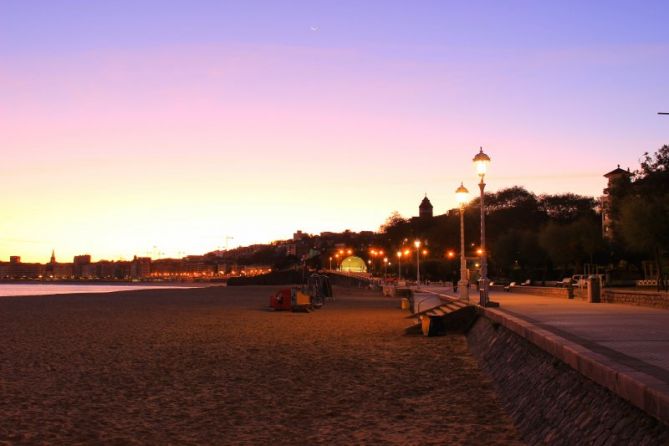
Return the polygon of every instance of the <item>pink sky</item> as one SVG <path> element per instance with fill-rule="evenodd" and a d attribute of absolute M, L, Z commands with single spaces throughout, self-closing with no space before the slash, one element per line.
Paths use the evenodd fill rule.
<path fill-rule="evenodd" d="M 0 225 L 0 261 L 19 254 L 26 260 L 47 261 L 53 247 L 63 260 L 88 252 L 96 258 L 123 258 L 160 252 L 170 256 L 202 253 L 225 245 L 225 236 L 232 236 L 231 246 L 289 238 L 294 231 L 376 230 L 393 210 L 412 217 L 425 192 L 440 214 L 455 206 L 454 191 L 461 181 L 474 192 L 476 179 L 471 160 L 481 144 L 494 161 L 487 182 L 491 191 L 518 184 L 536 193 L 571 192 L 598 197 L 604 185 L 603 174 L 619 165 L 635 169 L 640 155 L 665 144 L 669 123 L 655 114 L 669 99 L 660 74 L 669 60 L 668 44 L 613 43 L 539 48 L 467 48 L 442 42 L 401 44 L 320 45 L 318 39 L 329 30 L 307 31 L 302 42 L 171 42 L 82 48 L 74 45 L 53 52 L 43 51 L 12 54 L 11 63 L 0 65 L 0 131 L 3 160 L 0 170 L 4 185 Z"/>

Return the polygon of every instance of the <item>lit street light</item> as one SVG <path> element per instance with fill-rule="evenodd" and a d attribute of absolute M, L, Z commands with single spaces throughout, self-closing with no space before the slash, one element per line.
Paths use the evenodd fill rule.
<path fill-rule="evenodd" d="M 332 270 L 332 256 L 330 256 L 329 259 L 329 269 Z"/>
<path fill-rule="evenodd" d="M 401 281 L 401 261 L 402 253 L 401 251 L 397 251 L 396 256 L 397 254 L 398 262 L 398 282 Z"/>
<path fill-rule="evenodd" d="M 484 307 L 489 306 L 489 281 L 487 275 L 487 255 L 485 241 L 485 212 L 484 201 L 485 175 L 490 161 L 490 157 L 484 153 L 481 146 L 479 153 L 474 157 L 473 161 L 475 165 L 477 173 L 480 178 L 479 189 L 480 187 L 480 211 L 481 233 L 481 264 L 480 271 L 481 273 L 479 291 L 480 291 L 480 305 Z"/>
<path fill-rule="evenodd" d="M 414 243 L 415 248 L 416 246 L 417 266 L 417 288 L 421 287 L 420 286 L 420 249 L 421 244 L 420 240 L 415 240 Z"/>
<path fill-rule="evenodd" d="M 467 270 L 465 251 L 464 228 L 464 213 L 465 205 L 468 200 L 469 193 L 462 183 L 456 190 L 456 200 L 460 206 L 460 280 L 458 283 L 459 299 L 469 302 Z"/>

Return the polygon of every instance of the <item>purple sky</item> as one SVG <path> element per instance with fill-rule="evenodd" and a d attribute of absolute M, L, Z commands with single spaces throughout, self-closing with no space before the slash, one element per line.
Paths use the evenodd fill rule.
<path fill-rule="evenodd" d="M 462 180 L 473 191 L 476 181 L 471 159 L 481 144 L 494 160 L 487 181 L 490 191 L 517 184 L 539 193 L 573 192 L 598 197 L 605 182 L 601 175 L 619 165 L 636 169 L 640 155 L 669 142 L 669 119 L 655 113 L 669 110 L 669 39 L 666 29 L 668 2 L 379 2 L 57 1 L 0 1 L 0 176 L 5 193 L 0 200 L 0 260 L 17 253 L 29 260 L 47 260 L 52 247 L 65 258 L 84 252 L 107 258 L 203 252 L 224 245 L 226 236 L 234 237 L 230 246 L 288 238 L 296 228 L 311 232 L 376 229 L 394 209 L 406 216 L 414 215 L 425 191 L 439 214 L 454 206 L 454 190 Z"/>

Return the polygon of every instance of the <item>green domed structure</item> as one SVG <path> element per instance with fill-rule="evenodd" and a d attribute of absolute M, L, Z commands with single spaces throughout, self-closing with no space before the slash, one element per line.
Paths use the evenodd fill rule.
<path fill-rule="evenodd" d="M 347 272 L 367 272 L 367 267 L 365 261 L 359 257 L 355 256 L 349 256 L 344 259 L 341 263 L 340 270 Z"/>

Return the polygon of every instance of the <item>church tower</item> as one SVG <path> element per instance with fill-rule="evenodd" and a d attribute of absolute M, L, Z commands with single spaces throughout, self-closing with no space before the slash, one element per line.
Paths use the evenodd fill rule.
<path fill-rule="evenodd" d="M 45 272 L 46 276 L 51 277 L 53 277 L 55 274 L 56 265 L 55 250 L 52 250 L 51 258 L 49 263 L 45 265 Z"/>
<path fill-rule="evenodd" d="M 426 193 L 424 198 L 421 202 L 419 206 L 419 217 L 422 218 L 432 218 L 433 216 L 433 207 L 429 199 L 428 199 Z"/>

